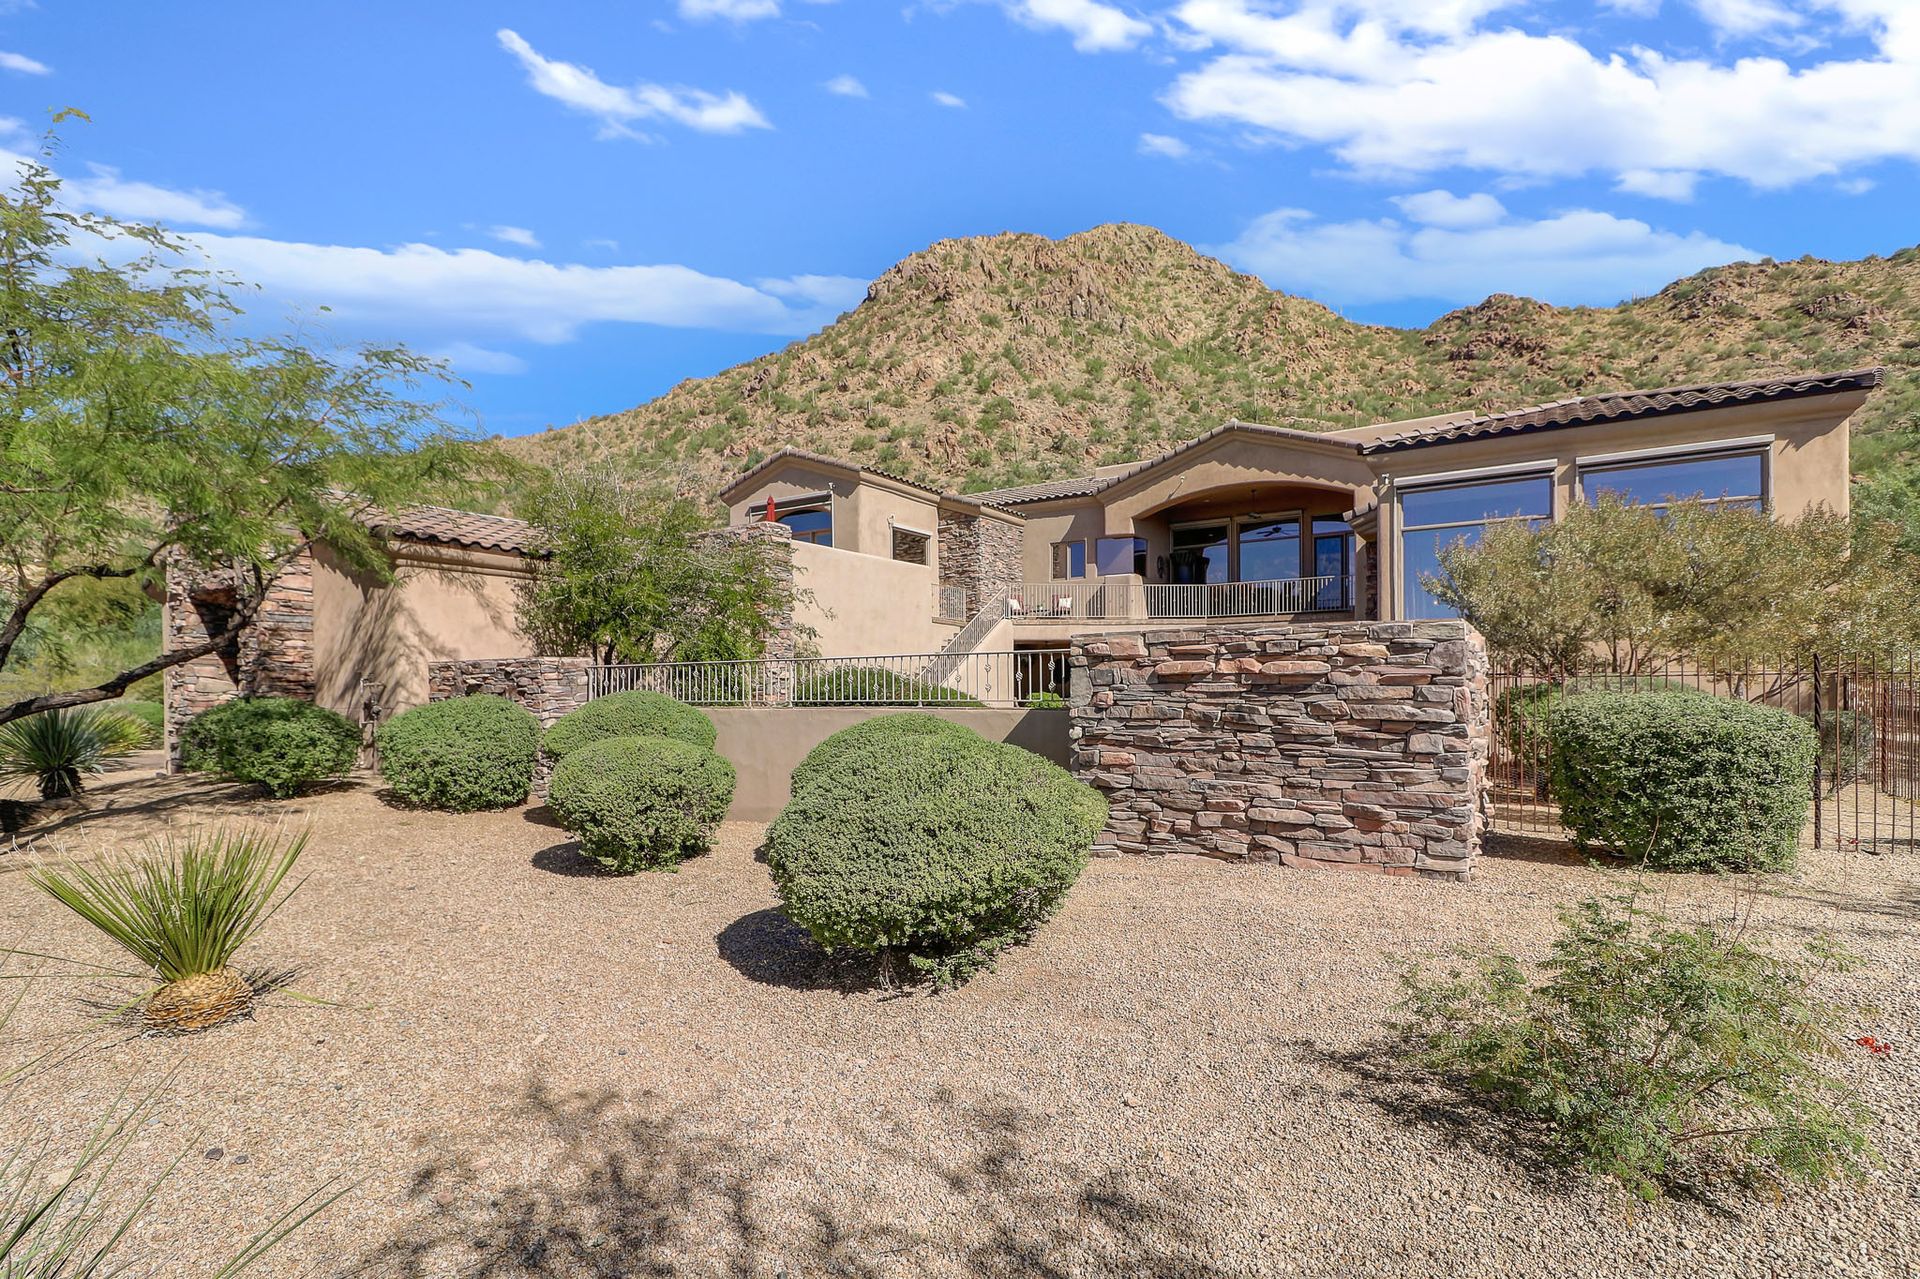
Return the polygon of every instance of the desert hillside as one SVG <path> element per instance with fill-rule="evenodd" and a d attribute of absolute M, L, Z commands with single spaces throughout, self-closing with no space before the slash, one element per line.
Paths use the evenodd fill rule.
<path fill-rule="evenodd" d="M 709 378 L 687 381 L 651 403 L 514 441 L 516 450 L 540 462 L 614 455 L 681 464 L 708 485 L 791 443 L 928 481 L 970 490 L 1051 477 L 1146 455 L 1236 417 L 1315 430 L 1465 407 L 1504 409 L 1583 392 L 1883 364 L 1890 383 L 1863 414 L 1855 465 L 1870 470 L 1920 442 L 1920 248 L 1862 261 L 1743 264 L 1707 270 L 1615 308 L 1562 308 L 1501 294 L 1414 331 L 1352 323 L 1319 304 L 1283 294 L 1147 226 L 1107 225 L 1057 241 L 1023 233 L 943 241 L 898 263 L 873 282 L 864 303 L 815 336 Z"/>

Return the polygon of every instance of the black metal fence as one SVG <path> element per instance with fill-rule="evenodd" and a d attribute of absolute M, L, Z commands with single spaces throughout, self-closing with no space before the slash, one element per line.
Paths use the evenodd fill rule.
<path fill-rule="evenodd" d="M 1680 687 L 1784 709 L 1807 719 L 1817 730 L 1820 746 L 1813 775 L 1808 778 L 1813 807 L 1803 842 L 1812 847 L 1860 848 L 1873 853 L 1920 847 L 1920 666 L 1814 660 L 1806 663 L 1782 663 L 1766 669 L 1716 670 L 1679 662 L 1632 674 L 1594 674 L 1560 678 L 1496 669 L 1492 678 L 1494 738 L 1490 772 L 1494 829 L 1514 834 L 1555 835 L 1563 830 L 1547 784 L 1551 754 L 1544 721 L 1552 706 L 1568 697 L 1595 691 L 1636 691 Z"/>

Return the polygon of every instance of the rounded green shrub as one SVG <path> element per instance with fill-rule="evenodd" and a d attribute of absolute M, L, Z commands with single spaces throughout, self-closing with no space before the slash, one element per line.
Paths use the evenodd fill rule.
<path fill-rule="evenodd" d="M 540 732 L 535 717 L 516 703 L 497 695 L 477 694 L 424 704 L 399 714 L 376 730 L 381 772 L 390 787 L 405 802 L 423 807 L 458 812 L 505 808 L 524 803 L 530 791 Z"/>
<path fill-rule="evenodd" d="M 564 829 L 580 837 L 584 856 L 606 868 L 623 874 L 645 869 L 669 869 L 684 857 L 706 851 L 711 834 L 731 804 L 736 778 L 734 767 L 705 746 L 664 737 L 617 737 L 588 743 L 569 753 L 555 768 L 548 786 L 547 804 Z"/>
<path fill-rule="evenodd" d="M 613 738 L 634 737 L 668 738 L 711 749 L 718 737 L 712 721 L 697 709 L 663 694 L 632 690 L 596 698 L 556 720 L 545 732 L 540 748 L 556 762 L 589 743 Z"/>
<path fill-rule="evenodd" d="M 357 761 L 362 739 L 361 729 L 341 714 L 309 702 L 274 696 L 249 696 L 217 706 L 191 719 L 183 734 L 183 760 L 188 767 L 215 772 L 233 780 L 262 783 L 273 797 L 287 798 L 315 781 L 345 775 Z"/>
<path fill-rule="evenodd" d="M 909 740 L 944 739 L 985 745 L 987 740 L 970 728 L 924 712 L 897 712 L 868 719 L 833 734 L 815 746 L 793 771 L 790 778 L 791 788 L 796 791 L 835 771 L 842 758 L 877 743 L 884 749 L 890 744 Z"/>
<path fill-rule="evenodd" d="M 1550 790 L 1575 841 L 1581 847 L 1600 846 L 1655 867 L 1675 869 L 1776 869 L 1791 865 L 1809 807 L 1816 741 L 1810 724 L 1790 712 L 1695 692 L 1589 693 L 1569 699 L 1550 712 Z"/>
<path fill-rule="evenodd" d="M 1007 946 L 1023 940 L 1051 914 L 1086 864 L 1089 848 L 1107 820 L 1106 799 L 1057 766 L 1021 748 L 945 732 L 887 734 L 863 725 L 865 740 L 842 746 L 796 793 L 769 830 L 766 856 L 787 915 L 825 946 L 869 950 L 890 961 L 898 957 L 942 987 L 956 984 L 989 964 Z"/>

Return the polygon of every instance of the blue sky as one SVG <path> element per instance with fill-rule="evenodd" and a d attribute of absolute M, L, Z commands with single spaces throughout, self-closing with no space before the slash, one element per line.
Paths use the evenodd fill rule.
<path fill-rule="evenodd" d="M 446 357 L 473 386 L 460 396 L 484 429 L 512 435 L 630 405 L 811 332 L 860 299 L 866 280 L 933 239 L 1015 230 L 1058 236 L 1110 221 L 1146 222 L 1358 319 L 1413 325 L 1499 290 L 1565 303 L 1612 303 L 1704 266 L 1741 258 L 1886 254 L 1920 240 L 1920 0 L 1168 0 L 609 0 L 603 3 L 75 4 L 0 4 L 0 147 L 27 153 L 52 108 L 80 107 L 56 163 L 74 203 L 176 226 L 212 261 L 262 286 L 256 312 L 340 340 L 397 339 Z"/>

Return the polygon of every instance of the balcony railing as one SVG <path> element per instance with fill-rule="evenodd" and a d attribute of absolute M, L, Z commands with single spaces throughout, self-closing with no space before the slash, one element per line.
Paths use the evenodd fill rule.
<path fill-rule="evenodd" d="M 607 665 L 588 668 L 589 697 L 636 690 L 662 693 L 689 704 L 708 706 L 886 706 L 1013 707 L 1058 705 L 1068 683 L 1068 650 L 1060 649 L 832 658 L 771 659 L 748 661 Z"/>
<path fill-rule="evenodd" d="M 1037 623 L 1206 618 L 1246 618 L 1349 611 L 1353 606 L 1352 581 L 1344 575 L 1247 582 L 1169 585 L 1142 584 L 1130 578 L 1077 580 L 1024 584 L 1007 590 L 1007 616 L 1016 622 Z"/>

